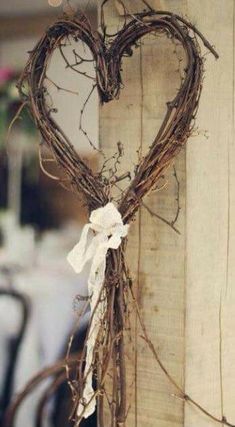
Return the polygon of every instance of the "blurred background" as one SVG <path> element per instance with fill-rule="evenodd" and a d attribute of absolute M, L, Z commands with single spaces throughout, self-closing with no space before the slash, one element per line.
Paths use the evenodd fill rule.
<path fill-rule="evenodd" d="M 67 349 L 68 339 L 76 323 L 81 303 L 78 295 L 86 295 L 86 274 L 77 276 L 67 263 L 66 256 L 79 238 L 81 228 L 86 220 L 86 215 L 81 201 L 43 173 L 38 165 L 40 137 L 29 115 L 24 111 L 7 136 L 9 126 L 20 105 L 16 84 L 22 70 L 26 63 L 29 51 L 33 48 L 43 31 L 66 9 L 66 13 L 71 13 L 79 7 L 88 15 L 93 26 L 96 27 L 96 10 L 95 3 L 83 0 L 68 3 L 57 0 L 8 0 L 0 2 L 0 326 L 0 424 L 5 426 L 3 418 L 6 408 L 14 395 L 19 392 L 36 372 L 64 357 Z M 91 89 L 92 80 L 86 79 L 65 68 L 60 54 L 56 52 L 49 67 L 48 91 L 55 109 L 55 118 L 83 157 L 95 168 L 97 161 L 96 151 L 98 136 L 98 101 L 95 94 L 86 109 L 83 119 L 83 127 L 93 142 L 92 146 L 79 127 L 79 113 Z M 48 380 L 33 391 L 18 408 L 14 423 L 14 427 L 42 426 L 41 413 L 43 408 L 43 426 L 65 426 L 71 424 L 61 416 L 59 394 L 40 410 L 39 403 L 45 390 L 49 386 Z M 72 349 L 77 352 L 82 345 L 82 333 L 80 331 Z M 88 61 L 83 66 L 86 73 L 94 74 L 93 63 Z M 90 54 L 84 47 L 79 45 L 75 48 L 89 59 Z M 51 175 L 56 175 L 56 170 L 52 163 L 45 166 Z M 73 43 L 65 48 L 67 57 L 73 55 Z M 66 87 L 74 93 L 58 90 L 59 86 Z M 84 316 L 81 330 L 85 328 L 87 316 Z M 62 394 L 69 392 L 62 387 Z"/>

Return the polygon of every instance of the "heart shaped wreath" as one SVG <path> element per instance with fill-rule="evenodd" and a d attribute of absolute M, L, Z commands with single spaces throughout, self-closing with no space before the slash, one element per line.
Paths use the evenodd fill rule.
<path fill-rule="evenodd" d="M 127 404 L 125 350 L 125 333 L 128 323 L 128 299 L 134 300 L 130 276 L 125 261 L 126 236 L 129 224 L 134 218 L 143 199 L 155 186 L 164 171 L 186 142 L 192 132 L 202 87 L 203 62 L 198 39 L 217 57 L 215 50 L 195 27 L 181 17 L 166 11 L 162 12 L 151 10 L 146 12 L 132 15 L 120 31 L 113 36 L 108 37 L 105 31 L 99 32 L 92 30 L 88 20 L 83 14 L 73 18 L 65 16 L 54 23 L 41 38 L 31 53 L 19 83 L 19 88 L 23 101 L 29 108 L 38 129 L 69 184 L 72 191 L 82 194 L 90 214 L 91 223 L 86 226 L 77 248 L 70 255 L 70 263 L 80 272 L 87 259 L 93 259 L 93 276 L 89 278 L 94 295 L 90 293 L 91 303 L 91 318 L 82 358 L 79 363 L 77 381 L 70 382 L 74 404 L 73 416 L 77 426 L 83 417 L 89 416 L 94 410 L 97 402 L 99 427 L 104 427 L 104 401 L 106 394 L 106 381 L 109 376 L 109 390 L 113 390 L 110 406 L 111 426 L 124 426 L 127 415 Z M 142 37 L 149 34 L 162 34 L 174 40 L 182 46 L 186 57 L 186 65 L 180 89 L 172 101 L 168 102 L 165 116 L 149 151 L 136 167 L 134 178 L 124 193 L 117 207 L 112 204 L 111 187 L 103 177 L 94 173 L 75 150 L 67 137 L 53 118 L 46 102 L 46 74 L 49 62 L 55 50 L 61 46 L 65 39 L 70 38 L 84 42 L 90 50 L 95 63 L 96 77 L 96 86 L 101 103 L 107 103 L 118 97 L 122 83 L 121 68 L 123 56 L 131 56 L 132 49 Z M 183 398 L 191 402 L 214 420 L 221 422 L 211 415 L 182 391 L 163 366 L 153 345 L 149 339 L 135 301 L 137 312 L 145 339 L 157 362 Z M 88 230 L 93 229 L 95 237 L 90 247 L 86 250 Z M 94 391 L 91 378 L 95 379 L 96 386 Z"/>

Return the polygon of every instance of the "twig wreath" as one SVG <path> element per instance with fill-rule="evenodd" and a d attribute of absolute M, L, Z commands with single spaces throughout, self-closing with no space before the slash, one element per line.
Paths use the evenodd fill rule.
<path fill-rule="evenodd" d="M 197 29 L 183 18 L 167 11 L 156 11 L 150 8 L 142 13 L 126 16 L 124 26 L 115 34 L 108 36 L 102 13 L 101 32 L 94 31 L 84 13 L 72 18 L 67 16 L 57 20 L 46 32 L 30 54 L 19 84 L 23 105 L 27 105 L 44 141 L 65 176 L 61 181 L 69 185 L 71 190 L 82 195 L 90 215 L 90 223 L 84 227 L 80 241 L 67 258 L 77 272 L 81 271 L 86 261 L 92 260 L 88 286 L 90 299 L 86 303 L 91 305 L 91 318 L 83 353 L 77 369 L 77 378 L 69 381 L 74 407 L 71 417 L 77 427 L 85 416 L 86 419 L 97 407 L 99 427 L 107 426 L 104 416 L 104 405 L 110 408 L 110 425 L 118 427 L 125 425 L 128 410 L 126 376 L 125 335 L 129 320 L 128 304 L 133 301 L 142 330 L 143 337 L 157 362 L 182 399 L 189 402 L 214 421 L 229 426 L 233 426 L 226 420 L 216 418 L 184 392 L 170 375 L 159 358 L 157 351 L 149 338 L 133 293 L 131 278 L 125 260 L 126 237 L 129 225 L 133 220 L 144 198 L 156 185 L 165 170 L 186 143 L 192 132 L 202 87 L 203 69 L 203 58 L 200 50 L 199 39 L 217 59 L 218 56 L 214 49 Z M 111 190 L 113 186 L 102 173 L 95 174 L 82 159 L 54 119 L 46 101 L 47 92 L 46 85 L 48 64 L 55 50 L 59 48 L 67 65 L 73 69 L 83 61 L 77 54 L 75 66 L 69 64 L 63 52 L 62 46 L 68 38 L 83 42 L 90 50 L 94 60 L 96 77 L 93 89 L 97 89 L 101 104 L 106 103 L 118 98 L 122 85 L 121 65 L 123 57 L 131 57 L 133 47 L 137 47 L 142 37 L 148 34 L 164 35 L 181 45 L 186 57 L 186 65 L 181 85 L 174 99 L 167 103 L 166 114 L 146 156 L 141 159 L 135 170 L 135 175 L 129 186 L 123 193 L 115 207 Z M 93 239 L 87 248 L 87 239 L 90 228 L 93 232 Z M 108 398 L 107 386 L 112 395 Z"/>

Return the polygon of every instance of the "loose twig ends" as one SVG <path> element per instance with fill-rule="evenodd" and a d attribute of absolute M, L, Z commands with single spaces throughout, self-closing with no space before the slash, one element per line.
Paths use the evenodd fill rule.
<path fill-rule="evenodd" d="M 145 35 L 152 34 L 162 34 L 176 41 L 183 48 L 186 58 L 186 65 L 180 87 L 173 100 L 167 103 L 166 113 L 161 126 L 147 154 L 136 167 L 134 178 L 123 194 L 119 202 L 118 209 L 125 224 L 130 223 L 143 202 L 143 198 L 153 190 L 166 169 L 185 144 L 192 132 L 195 115 L 197 111 L 202 88 L 203 70 L 203 58 L 200 51 L 199 38 L 217 59 L 218 56 L 214 49 L 194 26 L 179 16 L 166 11 L 158 12 L 151 8 L 147 12 L 126 16 L 123 28 L 114 35 L 107 35 L 103 12 L 101 16 L 101 32 L 93 31 L 87 18 L 82 14 L 77 17 L 64 17 L 56 21 L 47 31 L 30 54 L 29 59 L 19 82 L 19 88 L 23 101 L 29 106 L 31 113 L 44 141 L 66 177 L 66 182 L 70 184 L 71 190 L 83 195 L 89 211 L 93 210 L 105 205 L 112 200 L 112 187 L 122 178 L 117 176 L 116 169 L 121 153 L 116 158 L 115 169 L 108 180 L 103 174 L 103 169 L 97 176 L 84 162 L 60 127 L 54 120 L 46 103 L 46 90 L 47 70 L 50 59 L 56 49 L 59 49 L 67 67 L 88 78 L 82 71 L 75 68 L 82 63 L 82 57 L 75 55 L 75 65 L 69 63 L 62 49 L 63 42 L 71 38 L 75 41 L 80 40 L 90 49 L 95 66 L 96 75 L 93 89 L 97 88 L 101 103 L 107 103 L 118 97 L 122 86 L 121 66 L 123 57 L 132 56 L 132 50 Z M 126 241 L 116 250 L 109 250 L 106 262 L 104 289 L 107 306 L 96 342 L 92 366 L 96 388 L 93 398 L 97 398 L 98 406 L 99 427 L 104 427 L 104 402 L 107 398 L 112 427 L 119 427 L 124 425 L 128 410 L 127 399 L 126 368 L 126 347 L 125 336 L 129 325 L 128 310 L 130 283 L 125 262 L 125 253 Z M 74 409 L 73 414 L 76 427 L 82 420 L 75 415 L 86 379 L 84 369 L 85 349 L 78 368 L 77 387 L 73 388 Z M 179 213 L 179 203 L 176 216 L 170 224 L 176 230 L 175 226 Z M 193 403 L 189 396 L 184 395 L 185 399 Z M 80 128 L 84 133 L 81 115 Z M 107 382 L 111 391 L 111 397 L 107 389 Z M 90 322 L 90 326 L 94 315 L 93 311 Z M 102 11 L 106 1 L 102 2 Z M 23 88 L 28 87 L 27 94 Z M 207 412 L 201 408 L 202 412 Z"/>

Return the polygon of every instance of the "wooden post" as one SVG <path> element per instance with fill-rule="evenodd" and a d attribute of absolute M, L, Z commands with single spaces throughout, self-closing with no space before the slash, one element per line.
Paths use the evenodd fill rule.
<path fill-rule="evenodd" d="M 207 56 L 205 78 L 197 122 L 200 132 L 197 138 L 192 138 L 187 150 L 187 190 L 186 194 L 187 204 L 186 218 L 187 222 L 187 244 L 186 281 L 187 285 L 186 316 L 186 391 L 218 417 L 225 416 L 230 423 L 235 424 L 235 247 L 235 157 L 234 134 L 234 56 L 235 1 L 231 0 L 225 2 L 205 0 L 188 0 L 188 15 L 215 46 L 220 56 L 217 62 L 211 55 Z M 193 407 L 185 405 L 185 427 L 213 427 L 215 423 L 198 413 Z M 206 132 L 207 138 L 202 136 Z"/>
<path fill-rule="evenodd" d="M 175 164 L 180 186 L 180 214 L 177 225 L 181 233 L 180 237 L 142 207 L 135 224 L 131 229 L 129 240 L 129 264 L 135 283 L 135 288 L 144 321 L 151 339 L 158 350 L 161 359 L 177 383 L 201 405 L 218 418 L 224 418 L 235 425 L 235 201 L 234 91 L 235 23 L 235 0 L 204 0 L 163 0 L 160 6 L 185 16 L 196 25 L 215 46 L 220 56 L 218 62 L 210 55 L 206 56 L 206 72 L 197 122 L 198 136 L 193 136 L 187 147 L 176 160 Z M 137 160 L 136 151 L 140 149 L 146 152 L 163 118 L 166 100 L 171 99 L 178 82 L 177 63 L 172 55 L 172 45 L 162 37 L 154 40 L 146 39 L 144 46 L 136 50 L 134 56 L 125 60 L 123 66 L 123 79 L 125 87 L 119 100 L 102 107 L 100 114 L 100 138 L 103 148 L 113 154 L 115 144 L 119 139 L 126 148 L 121 167 L 123 172 L 130 169 Z M 127 425 L 131 427 L 170 427 L 174 426 L 199 427 L 211 427 L 217 423 L 177 397 L 177 393 L 157 365 L 144 342 L 140 338 L 141 332 L 136 323 L 136 336 L 137 352 L 129 368 L 130 375 L 135 364 L 135 385 Z M 177 186 L 170 168 L 164 180 L 167 184 L 163 191 L 152 193 L 145 202 L 151 209 L 169 220 L 173 219 L 176 206 Z M 111 1 L 106 8 L 107 23 L 115 30 L 123 22 Z M 141 10 L 141 3 L 126 0 L 125 4 L 130 12 Z M 152 7 L 159 7 L 158 1 L 149 1 Z"/>
<path fill-rule="evenodd" d="M 180 200 L 181 212 L 177 225 L 181 233 L 180 237 L 170 228 L 148 212 L 145 208 L 141 208 L 139 215 L 131 229 L 128 243 L 129 255 L 129 265 L 134 281 L 136 294 L 150 338 L 158 350 L 161 358 L 178 384 L 184 386 L 184 363 L 185 335 L 184 331 L 185 295 L 185 151 L 176 160 L 177 175 L 180 182 Z M 118 140 L 123 143 L 125 151 L 121 164 L 120 173 L 132 170 L 137 161 L 137 152 L 146 153 L 163 119 L 166 107 L 166 102 L 172 99 L 179 85 L 178 61 L 173 52 L 175 48 L 170 41 L 162 37 L 156 39 L 149 37 L 140 48 L 135 50 L 132 58 L 125 59 L 123 63 L 123 79 L 124 87 L 119 100 L 103 106 L 100 111 L 100 141 L 108 156 L 114 153 Z M 137 351 L 130 363 L 128 372 L 134 383 L 129 389 L 132 406 L 128 416 L 127 426 L 163 427 L 183 426 L 183 402 L 175 397 L 176 390 L 168 381 L 154 359 L 145 343 L 140 337 L 141 331 L 136 319 L 135 339 Z M 171 221 L 177 209 L 177 183 L 173 175 L 173 169 L 170 167 L 165 177 L 159 185 L 166 185 L 165 191 L 155 191 L 145 201 L 149 208 Z M 109 2 L 105 9 L 109 32 L 117 29 L 124 22 L 113 3 Z M 173 1 L 169 9 L 180 12 L 184 1 Z M 132 2 L 125 1 L 130 13 L 143 9 L 140 1 L 138 10 Z M 159 8 L 159 1 L 150 4 Z M 163 2 L 163 6 L 167 7 L 167 1 Z"/>

